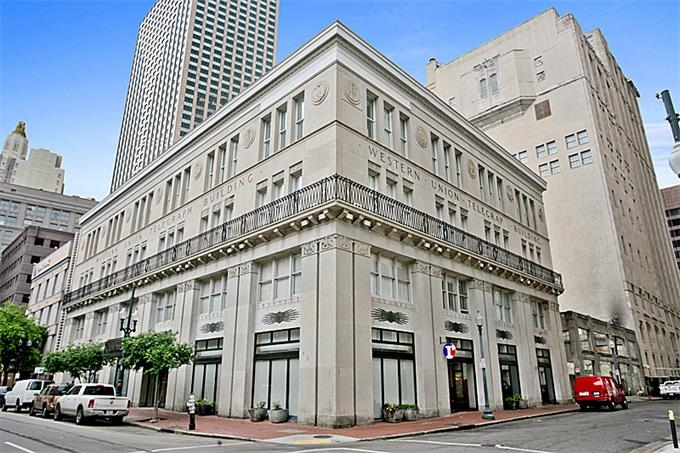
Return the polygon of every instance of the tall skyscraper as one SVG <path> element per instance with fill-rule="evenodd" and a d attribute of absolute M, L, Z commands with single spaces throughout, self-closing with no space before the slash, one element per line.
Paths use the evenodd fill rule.
<path fill-rule="evenodd" d="M 677 185 L 665 188 L 660 191 L 664 209 L 665 211 L 665 218 L 675 258 L 679 268 L 680 268 L 680 185 Z"/>
<path fill-rule="evenodd" d="M 275 60 L 278 10 L 278 0 L 158 0 L 140 25 L 121 128 L 111 187 L 112 191 L 119 187 L 161 155 L 182 136 L 202 122 L 256 79 L 273 66 Z"/>
<path fill-rule="evenodd" d="M 444 65 L 433 59 L 427 65 L 427 86 L 549 183 L 545 198 L 545 210 L 555 269 L 563 274 L 565 291 L 559 298 L 560 310 L 571 310 L 635 330 L 640 346 L 646 377 L 667 376 L 677 372 L 675 359 L 680 350 L 680 279 L 668 239 L 654 169 L 637 103 L 638 91 L 621 69 L 599 28 L 585 34 L 571 13 L 561 16 L 554 9 L 550 9 Z M 583 331 L 583 362 L 574 366 L 582 372 L 593 362 L 589 357 L 600 346 Z M 532 238 L 526 237 L 527 247 L 532 247 Z"/>

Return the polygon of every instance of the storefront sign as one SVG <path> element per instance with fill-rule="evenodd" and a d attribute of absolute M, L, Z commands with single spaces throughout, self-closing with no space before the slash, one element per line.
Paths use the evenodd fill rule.
<path fill-rule="evenodd" d="M 444 346 L 442 351 L 445 358 L 448 359 L 453 359 L 455 356 L 457 351 L 456 346 L 451 343 L 446 343 Z"/>

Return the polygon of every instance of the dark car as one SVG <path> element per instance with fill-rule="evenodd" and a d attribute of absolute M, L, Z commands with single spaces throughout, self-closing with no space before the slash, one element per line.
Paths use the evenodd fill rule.
<path fill-rule="evenodd" d="M 0 386 L 0 407 L 4 406 L 5 398 L 5 394 L 6 394 L 8 390 L 8 386 Z"/>
<path fill-rule="evenodd" d="M 47 418 L 54 410 L 57 399 L 62 395 L 63 395 L 72 387 L 68 384 L 51 384 L 47 386 L 34 398 L 32 406 L 30 408 L 29 415 L 34 415 L 39 412 L 43 418 Z"/>

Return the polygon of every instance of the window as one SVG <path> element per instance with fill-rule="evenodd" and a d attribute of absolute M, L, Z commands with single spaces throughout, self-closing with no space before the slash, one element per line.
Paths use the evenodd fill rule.
<path fill-rule="evenodd" d="M 260 272 L 258 285 L 259 289 L 259 301 L 266 301 L 284 299 L 294 296 L 299 295 L 300 291 L 301 277 L 301 254 L 290 254 L 260 264 Z"/>
<path fill-rule="evenodd" d="M 549 100 L 546 100 L 535 104 L 535 116 L 536 120 L 540 120 L 545 118 L 551 116 L 551 111 L 550 104 Z"/>
<path fill-rule="evenodd" d="M 537 159 L 538 158 L 542 158 L 546 156 L 547 154 L 546 146 L 543 144 L 535 147 Z"/>
<path fill-rule="evenodd" d="M 301 94 L 294 99 L 295 121 L 295 134 L 296 140 L 302 138 L 304 133 L 304 94 Z"/>
<path fill-rule="evenodd" d="M 393 127 L 393 116 L 394 108 L 385 103 L 384 106 L 384 145 L 390 149 L 393 149 L 393 133 L 392 135 Z"/>
<path fill-rule="evenodd" d="M 493 294 L 494 302 L 496 310 L 496 320 L 502 322 L 509 323 L 513 323 L 512 315 L 511 294 L 507 292 L 499 290 L 494 287 Z"/>
<path fill-rule="evenodd" d="M 431 138 L 431 154 L 432 168 L 432 172 L 436 175 L 438 175 L 438 148 L 439 140 L 436 136 L 432 135 Z"/>
<path fill-rule="evenodd" d="M 570 149 L 576 147 L 576 135 L 574 134 L 570 134 L 565 137 L 565 141 L 567 149 Z"/>
<path fill-rule="evenodd" d="M 499 90 L 498 83 L 497 75 L 498 74 L 494 73 L 489 76 L 489 84 L 491 89 L 491 93 L 494 94 L 498 94 Z"/>
<path fill-rule="evenodd" d="M 101 310 L 95 311 L 94 316 L 94 320 L 93 337 L 98 337 L 106 334 L 107 326 L 108 314 L 108 310 L 104 309 L 106 310 Z"/>
<path fill-rule="evenodd" d="M 557 152 L 556 142 L 555 141 L 551 141 L 547 143 L 546 144 L 547 151 L 549 155 L 556 154 Z"/>
<path fill-rule="evenodd" d="M 403 156 L 408 156 L 408 124 L 409 118 L 402 115 L 400 115 L 400 151 Z"/>
<path fill-rule="evenodd" d="M 545 80 L 545 71 L 539 71 L 536 75 L 537 81 L 540 82 Z"/>
<path fill-rule="evenodd" d="M 581 162 L 579 154 L 573 154 L 569 156 L 569 160 L 570 168 L 576 168 L 580 166 L 581 166 Z"/>
<path fill-rule="evenodd" d="M 455 150 L 455 154 L 456 176 L 456 183 L 457 187 L 461 187 L 462 185 L 462 152 L 457 150 Z"/>
<path fill-rule="evenodd" d="M 479 86 L 480 94 L 481 98 L 486 98 L 488 95 L 488 89 L 487 82 L 486 78 L 482 78 L 479 82 Z"/>
<path fill-rule="evenodd" d="M 227 153 L 226 148 L 227 148 L 226 144 L 222 144 L 218 149 L 219 165 L 219 175 L 218 175 L 220 183 L 224 181 L 226 176 L 227 160 Z"/>
<path fill-rule="evenodd" d="M 587 150 L 580 153 L 581 157 L 581 161 L 583 165 L 587 165 L 592 163 L 593 162 L 591 150 Z"/>
<path fill-rule="evenodd" d="M 200 301 L 200 310 L 201 314 L 218 312 L 224 309 L 226 303 L 227 291 L 227 275 L 218 275 L 202 282 L 201 286 Z"/>
<path fill-rule="evenodd" d="M 539 67 L 539 66 L 543 65 L 543 60 L 542 56 L 538 56 L 534 58 L 534 63 L 535 67 Z"/>
<path fill-rule="evenodd" d="M 586 130 L 582 130 L 577 133 L 578 144 L 581 145 L 586 144 L 590 141 L 589 140 L 588 134 Z"/>
<path fill-rule="evenodd" d="M 545 323 L 545 314 L 544 303 L 539 301 L 532 301 L 531 304 L 532 316 L 533 324 L 534 328 L 545 329 L 546 324 Z"/>
<path fill-rule="evenodd" d="M 450 275 L 445 275 L 442 281 L 442 296 L 443 308 L 446 310 L 455 311 L 463 313 L 468 313 L 468 308 L 467 281 Z"/>
<path fill-rule="evenodd" d="M 367 122 L 367 133 L 369 138 L 375 139 L 376 135 L 376 97 L 368 93 L 367 98 L 366 110 Z"/>
<path fill-rule="evenodd" d="M 410 276 L 408 266 L 406 263 L 395 258 L 390 258 L 376 254 L 372 254 L 371 287 L 371 291 L 374 296 L 406 302 L 410 302 Z"/>
<path fill-rule="evenodd" d="M 521 163 L 526 164 L 528 163 L 528 152 L 525 150 L 518 152 L 517 157 L 518 159 Z"/>
<path fill-rule="evenodd" d="M 284 105 L 277 109 L 278 125 L 278 150 L 283 149 L 286 145 L 287 120 L 287 109 L 285 105 Z"/>
<path fill-rule="evenodd" d="M 449 144 L 444 142 L 443 146 L 444 162 L 444 175 L 447 182 L 452 182 L 451 167 L 451 148 Z"/>
<path fill-rule="evenodd" d="M 271 120 L 269 116 L 262 120 L 262 135 L 263 139 L 262 150 L 262 154 L 263 160 L 270 156 L 271 138 Z"/>
<path fill-rule="evenodd" d="M 183 205 L 187 200 L 190 188 L 191 174 L 191 167 L 188 167 L 184 170 L 183 175 L 183 189 L 181 192 L 181 197 L 180 201 Z"/>
<path fill-rule="evenodd" d="M 73 319 L 73 338 L 74 340 L 78 340 L 83 338 L 84 331 L 85 319 L 84 315 L 80 316 Z"/>
<path fill-rule="evenodd" d="M 590 344 L 590 339 L 589 330 L 580 328 L 578 328 L 578 334 L 581 351 L 592 351 L 592 348 Z"/>
<path fill-rule="evenodd" d="M 560 173 L 560 165 L 559 160 L 555 160 L 550 162 L 550 173 L 554 175 Z"/>
<path fill-rule="evenodd" d="M 230 165 L 229 174 L 231 178 L 237 174 L 238 156 L 238 147 L 239 139 L 237 135 L 236 137 L 232 138 L 230 142 Z"/>
<path fill-rule="evenodd" d="M 214 182 L 215 160 L 215 156 L 213 151 L 207 155 L 206 172 L 206 182 L 205 189 L 207 190 L 213 187 Z"/>
<path fill-rule="evenodd" d="M 176 296 L 176 292 L 174 289 L 172 290 L 157 294 L 156 309 L 156 323 L 160 323 L 168 321 L 174 319 L 174 312 Z"/>

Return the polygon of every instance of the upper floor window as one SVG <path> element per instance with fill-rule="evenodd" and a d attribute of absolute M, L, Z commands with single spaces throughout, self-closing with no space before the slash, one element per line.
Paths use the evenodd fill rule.
<path fill-rule="evenodd" d="M 586 130 L 582 130 L 582 131 L 577 132 L 577 136 L 578 142 L 579 145 L 586 144 L 590 141 L 589 140 L 588 134 Z"/>
<path fill-rule="evenodd" d="M 498 94 L 499 90 L 497 74 L 495 73 L 494 73 L 489 76 L 489 83 L 492 95 L 493 94 Z"/>
<path fill-rule="evenodd" d="M 410 276 L 409 267 L 407 263 L 396 258 L 390 258 L 377 254 L 372 254 L 371 285 L 371 292 L 374 296 L 406 302 L 410 302 Z"/>
<path fill-rule="evenodd" d="M 432 168 L 432 172 L 436 175 L 438 175 L 438 154 L 439 140 L 437 136 L 431 135 L 431 154 Z"/>
<path fill-rule="evenodd" d="M 384 145 L 390 149 L 393 149 L 393 119 L 394 109 L 386 103 L 384 105 Z"/>
<path fill-rule="evenodd" d="M 541 329 L 545 329 L 546 324 L 545 319 L 545 314 L 544 303 L 540 301 L 532 301 L 531 304 L 532 315 L 533 327 Z"/>
<path fill-rule="evenodd" d="M 513 318 L 511 296 L 509 292 L 502 291 L 498 289 L 494 288 L 493 293 L 494 304 L 496 309 L 496 320 L 502 322 L 509 323 L 513 323 Z"/>
<path fill-rule="evenodd" d="M 296 140 L 302 138 L 304 133 L 304 94 L 301 94 L 294 99 L 295 121 L 295 136 Z"/>
<path fill-rule="evenodd" d="M 524 164 L 527 164 L 528 162 L 528 152 L 527 150 L 523 150 L 523 151 L 518 152 L 517 157 L 520 162 Z"/>
<path fill-rule="evenodd" d="M 200 305 L 200 313 L 210 313 L 222 311 L 226 305 L 227 287 L 227 275 L 218 275 L 201 282 Z"/>
<path fill-rule="evenodd" d="M 174 319 L 174 314 L 176 297 L 176 293 L 175 288 L 171 290 L 156 294 L 156 313 L 155 322 L 159 323 L 167 321 Z"/>
<path fill-rule="evenodd" d="M 231 178 L 237 174 L 238 156 L 238 149 L 239 139 L 237 135 L 236 137 L 232 138 L 230 142 L 230 169 L 229 173 Z"/>
<path fill-rule="evenodd" d="M 408 156 L 408 124 L 409 120 L 407 116 L 400 115 L 400 151 L 403 156 Z"/>
<path fill-rule="evenodd" d="M 444 309 L 464 313 L 468 313 L 468 302 L 467 281 L 451 275 L 445 275 L 442 281 L 442 301 Z"/>
<path fill-rule="evenodd" d="M 300 294 L 301 284 L 301 253 L 287 255 L 261 263 L 260 268 L 260 272 L 258 285 L 259 289 L 259 301 L 268 301 L 288 298 Z"/>
<path fill-rule="evenodd" d="M 482 98 L 486 98 L 488 95 L 488 89 L 487 80 L 486 78 L 482 78 L 479 82 L 479 84 L 480 94 Z"/>
<path fill-rule="evenodd" d="M 269 116 L 262 120 L 262 141 L 263 139 L 262 148 L 262 154 L 263 160 L 270 156 L 271 149 L 271 120 Z"/>
<path fill-rule="evenodd" d="M 287 111 L 286 104 L 277 109 L 278 125 L 278 150 L 283 149 L 286 145 L 287 120 Z"/>
<path fill-rule="evenodd" d="M 369 94 L 367 96 L 366 108 L 367 126 L 367 133 L 369 138 L 376 139 L 376 96 Z"/>
<path fill-rule="evenodd" d="M 106 334 L 108 317 L 108 309 L 101 310 L 95 311 L 94 315 L 93 336 L 95 338 Z"/>

